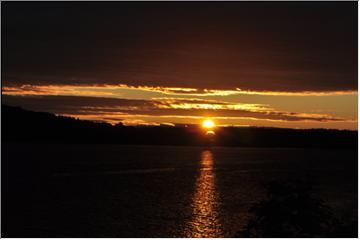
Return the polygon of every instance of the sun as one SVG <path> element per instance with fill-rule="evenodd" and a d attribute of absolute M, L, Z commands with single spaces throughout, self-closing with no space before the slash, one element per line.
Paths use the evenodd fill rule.
<path fill-rule="evenodd" d="M 211 129 L 215 127 L 215 125 L 214 121 L 207 119 L 208 120 L 204 120 L 202 124 L 202 127 L 207 129 Z"/>

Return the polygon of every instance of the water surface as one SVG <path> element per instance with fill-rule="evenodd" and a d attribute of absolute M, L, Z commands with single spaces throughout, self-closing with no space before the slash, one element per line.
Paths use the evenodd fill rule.
<path fill-rule="evenodd" d="M 293 178 L 311 179 L 316 182 L 316 193 L 335 209 L 337 214 L 346 219 L 357 218 L 357 191 L 357 154 L 356 150 L 320 149 L 249 148 L 140 146 L 98 145 L 16 144 L 4 144 L 3 149 L 3 163 L 6 170 L 3 187 L 6 194 L 3 204 L 6 219 L 5 230 L 9 235 L 19 237 L 203 237 L 231 237 L 246 224 L 249 217 L 248 211 L 252 204 L 260 200 L 264 194 L 262 183 L 275 179 L 283 181 Z"/>

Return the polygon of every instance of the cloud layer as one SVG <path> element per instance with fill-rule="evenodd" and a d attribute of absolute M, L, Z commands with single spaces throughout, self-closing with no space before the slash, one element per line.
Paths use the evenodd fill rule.
<path fill-rule="evenodd" d="M 151 100 L 138 100 L 106 98 L 86 97 L 58 96 L 29 96 L 25 97 L 15 96 L 6 96 L 3 101 L 5 104 L 21 106 L 35 110 L 54 112 L 58 114 L 82 116 L 83 119 L 88 115 L 98 115 L 99 119 L 111 116 L 116 119 L 120 120 L 127 116 L 152 116 L 157 117 L 168 116 L 179 117 L 177 116 L 200 117 L 217 117 L 240 118 L 248 118 L 263 119 L 277 121 L 315 121 L 320 122 L 345 121 L 345 119 L 338 118 L 323 114 L 317 114 L 299 113 L 278 111 L 265 105 L 255 104 L 232 103 L 220 101 L 197 99 L 182 99 L 166 98 Z"/>
<path fill-rule="evenodd" d="M 129 86 L 158 86 L 168 88 L 185 88 L 229 90 L 285 92 L 300 92 L 353 91 L 357 89 L 357 2 L 351 2 L 254 2 L 223 2 L 197 3 L 187 2 L 167 3 L 163 2 L 151 3 L 112 2 L 72 3 L 61 2 L 55 3 L 43 3 L 7 2 L 2 4 L 3 30 L 2 46 L 3 68 L 2 80 L 5 86 L 28 84 L 33 85 L 65 84 L 69 85 L 88 84 L 125 84 Z"/>

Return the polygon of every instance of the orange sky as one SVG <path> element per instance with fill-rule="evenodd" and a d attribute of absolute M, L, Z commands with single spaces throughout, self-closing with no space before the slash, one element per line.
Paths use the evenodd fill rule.
<path fill-rule="evenodd" d="M 357 92 L 353 91 L 318 92 L 259 92 L 243 91 L 239 89 L 227 90 L 217 90 L 153 87 L 138 87 L 123 85 L 25 85 L 16 87 L 3 87 L 3 103 L 11 105 L 18 105 L 32 110 L 53 112 L 57 114 L 92 120 L 103 121 L 114 123 L 121 121 L 127 125 L 140 124 L 183 123 L 199 123 L 205 118 L 212 118 L 219 125 L 259 126 L 305 128 L 322 128 L 357 129 Z"/>

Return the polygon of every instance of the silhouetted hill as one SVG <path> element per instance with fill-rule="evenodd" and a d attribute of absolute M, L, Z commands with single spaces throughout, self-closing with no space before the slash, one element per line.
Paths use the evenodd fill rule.
<path fill-rule="evenodd" d="M 49 113 L 27 111 L 21 108 L 2 105 L 2 139 L 6 142 L 46 142 L 69 143 L 106 143 L 129 144 L 170 145 L 189 145 L 193 146 L 204 145 L 234 146 L 249 147 L 308 147 L 331 148 L 357 148 L 357 131 L 341 130 L 312 129 L 306 130 L 274 128 L 244 127 L 224 127 L 216 129 L 216 136 L 211 138 L 204 134 L 204 130 L 197 126 L 181 127 L 152 126 L 150 127 L 116 126 L 106 123 L 100 123 L 59 116 Z"/>

